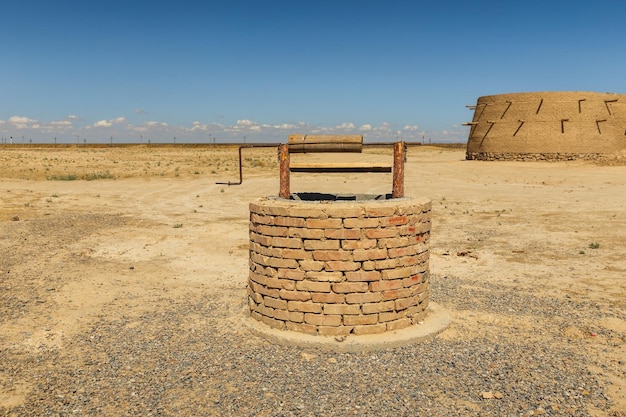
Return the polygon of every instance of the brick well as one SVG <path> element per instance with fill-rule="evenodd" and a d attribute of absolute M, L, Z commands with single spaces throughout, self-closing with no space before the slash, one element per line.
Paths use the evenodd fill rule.
<path fill-rule="evenodd" d="M 329 201 L 301 201 L 266 197 L 250 203 L 250 268 L 248 284 L 248 301 L 251 317 L 273 328 L 323 336 L 360 335 L 380 333 L 408 327 L 424 319 L 429 300 L 429 240 L 431 224 L 431 201 L 426 199 L 404 198 L 375 200 Z"/>

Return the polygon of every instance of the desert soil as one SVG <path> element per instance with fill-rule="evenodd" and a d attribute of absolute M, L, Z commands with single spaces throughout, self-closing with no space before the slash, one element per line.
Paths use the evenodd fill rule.
<path fill-rule="evenodd" d="M 220 185 L 215 182 L 239 180 L 235 148 L 137 147 L 120 148 L 0 148 L 0 416 L 107 415 L 255 415 L 262 416 L 383 415 L 561 415 L 626 416 L 626 165 L 610 166 L 587 162 L 485 162 L 464 160 L 464 150 L 411 146 L 406 167 L 406 196 L 428 196 L 434 204 L 431 241 L 431 299 L 446 308 L 452 318 L 451 327 L 429 342 L 380 352 L 336 353 L 273 345 L 250 334 L 244 324 L 248 254 L 248 202 L 279 192 L 275 149 L 244 149 L 244 179 L 242 185 Z M 390 174 L 292 174 L 292 191 L 382 193 L 391 191 Z M 365 158 L 388 159 L 388 151 L 367 151 Z"/>

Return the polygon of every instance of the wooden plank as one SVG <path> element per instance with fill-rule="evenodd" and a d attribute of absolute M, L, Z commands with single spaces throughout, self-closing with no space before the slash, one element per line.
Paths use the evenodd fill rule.
<path fill-rule="evenodd" d="M 362 152 L 363 135 L 304 135 L 298 134 L 296 135 L 290 135 L 288 139 L 289 149 L 290 153 L 323 152 Z"/>
<path fill-rule="evenodd" d="M 292 163 L 290 166 L 290 172 L 328 173 L 372 172 L 380 172 L 387 173 L 392 172 L 392 165 L 381 163 L 373 163 L 350 162 L 346 163 Z"/>

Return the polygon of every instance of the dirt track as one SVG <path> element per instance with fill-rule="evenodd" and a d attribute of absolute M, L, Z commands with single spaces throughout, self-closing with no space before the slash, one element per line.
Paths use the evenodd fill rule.
<path fill-rule="evenodd" d="M 340 355 L 271 346 L 251 336 L 241 324 L 248 264 L 248 201 L 279 191 L 275 149 L 244 151 L 244 183 L 238 186 L 215 185 L 216 180 L 238 180 L 234 149 L 136 148 L 100 149 L 0 149 L 0 415 L 327 415 L 348 414 L 375 415 L 383 409 L 391 415 L 523 415 L 534 414 L 626 416 L 626 166 L 601 166 L 583 162 L 540 163 L 463 161 L 463 151 L 423 147 L 410 149 L 406 172 L 406 195 L 426 195 L 434 201 L 431 246 L 432 297 L 451 313 L 453 324 L 431 344 L 372 355 Z M 392 182 L 388 174 L 293 176 L 292 191 L 387 193 Z M 389 158 L 379 151 L 365 158 Z M 392 393 L 368 386 L 393 387 Z"/>

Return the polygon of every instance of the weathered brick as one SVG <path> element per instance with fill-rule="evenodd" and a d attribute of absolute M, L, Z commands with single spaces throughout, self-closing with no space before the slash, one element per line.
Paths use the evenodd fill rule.
<path fill-rule="evenodd" d="M 389 248 L 404 247 L 409 245 L 409 238 L 405 236 L 402 236 L 398 237 L 392 237 L 383 239 L 379 241 L 379 246 L 384 244 L 384 247 Z"/>
<path fill-rule="evenodd" d="M 262 322 L 262 315 L 255 311 L 251 311 L 250 314 L 251 317 L 258 321 Z"/>
<path fill-rule="evenodd" d="M 375 270 L 369 271 L 357 270 L 359 271 L 351 271 L 345 272 L 345 276 L 347 281 L 377 281 L 381 279 L 381 273 Z"/>
<path fill-rule="evenodd" d="M 381 293 L 363 292 L 365 293 L 350 293 L 346 294 L 345 298 L 347 304 L 353 304 L 374 303 L 378 303 L 381 299 Z M 366 314 L 370 314 L 364 311 L 362 312 Z"/>
<path fill-rule="evenodd" d="M 268 277 L 265 282 L 265 286 L 270 288 L 287 289 L 295 289 L 295 282 L 291 280 L 282 279 L 276 278 L 270 278 Z"/>
<path fill-rule="evenodd" d="M 304 239 L 313 239 L 318 240 L 324 238 L 324 230 L 322 229 L 295 228 L 291 227 L 288 232 L 288 237 L 294 237 Z"/>
<path fill-rule="evenodd" d="M 325 293 L 330 292 L 331 288 L 331 284 L 328 282 L 322 282 L 305 280 L 303 281 L 298 281 L 296 284 L 296 289 L 299 291 L 310 291 L 314 292 Z"/>
<path fill-rule="evenodd" d="M 364 271 L 368 271 L 377 270 L 376 265 L 374 261 L 364 261 L 363 263 L 362 261 L 362 265 L 361 269 Z"/>
<path fill-rule="evenodd" d="M 396 258 L 415 255 L 417 253 L 416 248 L 416 246 L 412 245 L 410 246 L 404 247 L 392 248 L 388 249 L 388 254 L 390 258 Z"/>
<path fill-rule="evenodd" d="M 387 331 L 389 331 L 406 328 L 412 325 L 412 322 L 410 318 L 407 317 L 396 320 L 392 321 L 386 323 L 387 328 L 386 326 Z"/>
<path fill-rule="evenodd" d="M 285 327 L 285 322 L 271 318 L 266 316 L 262 316 L 261 319 L 262 322 L 271 327 L 276 329 L 283 330 Z"/>
<path fill-rule="evenodd" d="M 312 255 L 310 251 L 307 251 L 303 249 L 290 249 L 284 248 L 286 249 L 282 249 L 282 255 L 284 258 L 291 259 L 303 260 L 306 259 L 312 259 Z"/>
<path fill-rule="evenodd" d="M 360 229 L 345 229 L 325 229 L 324 236 L 328 239 L 348 239 L 357 240 L 362 238 L 362 234 Z"/>
<path fill-rule="evenodd" d="M 300 268 L 305 271 L 321 271 L 324 267 L 324 262 L 311 260 L 300 260 L 299 263 Z"/>
<path fill-rule="evenodd" d="M 298 238 L 282 237 L 272 237 L 271 245 L 275 247 L 286 248 L 297 249 L 302 248 L 302 240 Z"/>
<path fill-rule="evenodd" d="M 266 285 L 267 280 L 269 277 L 255 273 L 254 271 L 250 271 L 249 274 L 249 278 L 250 280 L 262 285 Z"/>
<path fill-rule="evenodd" d="M 413 225 L 406 225 L 404 226 L 399 228 L 399 232 L 400 236 L 411 236 L 416 235 L 416 232 L 417 228 Z"/>
<path fill-rule="evenodd" d="M 287 215 L 293 217 L 299 217 L 307 219 L 310 218 L 317 218 L 324 219 L 328 217 L 320 208 L 315 206 L 307 207 L 293 206 L 289 208 Z"/>
<path fill-rule="evenodd" d="M 371 249 L 377 247 L 377 239 L 363 239 L 361 240 L 345 240 L 341 241 L 341 246 L 344 250 L 365 249 Z"/>
<path fill-rule="evenodd" d="M 396 268 L 397 266 L 397 258 L 391 258 L 387 259 L 379 260 L 375 261 L 375 269 L 380 270 Z"/>
<path fill-rule="evenodd" d="M 403 279 L 402 282 L 403 287 L 411 287 L 422 282 L 424 278 L 424 275 L 420 273 L 416 274 L 414 274 L 408 277 Z"/>
<path fill-rule="evenodd" d="M 336 293 L 349 293 L 366 292 L 368 289 L 368 282 L 339 282 L 332 284 L 332 290 Z"/>
<path fill-rule="evenodd" d="M 317 328 L 319 335 L 324 336 L 339 336 L 348 335 L 352 332 L 353 326 L 318 326 Z"/>
<path fill-rule="evenodd" d="M 288 301 L 288 309 L 291 311 L 295 311 L 315 313 L 322 313 L 322 304 L 304 301 L 298 301 L 294 300 L 292 301 Z"/>
<path fill-rule="evenodd" d="M 379 218 L 347 218 L 343 220 L 344 227 L 349 228 L 375 228 L 379 226 Z"/>
<path fill-rule="evenodd" d="M 353 252 L 353 257 L 354 261 L 376 260 L 381 259 L 387 259 L 387 249 L 376 249 L 355 249 Z"/>
<path fill-rule="evenodd" d="M 255 232 L 251 232 L 250 235 L 250 240 L 265 246 L 271 246 L 271 244 L 272 240 L 270 236 L 266 236 Z"/>
<path fill-rule="evenodd" d="M 316 250 L 312 252 L 313 259 L 320 261 L 331 261 L 329 260 L 338 261 L 336 260 L 343 261 L 352 261 L 352 251 L 332 250 Z"/>
<path fill-rule="evenodd" d="M 274 217 L 272 216 L 262 215 L 255 213 L 251 213 L 250 216 L 250 221 L 254 223 L 261 224 L 270 225 L 274 225 Z"/>
<path fill-rule="evenodd" d="M 331 293 L 311 292 L 311 300 L 316 303 L 345 303 L 345 294 L 339 294 Z"/>
<path fill-rule="evenodd" d="M 360 207 L 350 206 L 344 204 L 338 205 L 339 206 L 328 205 L 324 207 L 324 211 L 329 217 L 334 218 L 356 218 L 364 216 L 364 209 Z"/>
<path fill-rule="evenodd" d="M 278 217 L 273 217 L 274 221 L 275 226 L 297 227 L 305 227 L 305 219 L 297 217 L 288 217 L 276 216 Z"/>
<path fill-rule="evenodd" d="M 382 227 L 387 227 L 400 226 L 404 225 L 408 223 L 408 217 L 405 215 L 401 215 L 399 216 L 385 217 L 380 219 L 380 223 Z"/>
<path fill-rule="evenodd" d="M 294 269 L 298 267 L 298 261 L 294 259 L 289 259 L 269 257 L 265 257 L 265 264 L 272 267 L 279 268 L 294 268 Z"/>
<path fill-rule="evenodd" d="M 373 314 L 388 311 L 393 311 L 396 304 L 392 301 L 387 301 L 385 302 L 379 302 L 363 304 L 361 308 L 364 314 Z"/>
<path fill-rule="evenodd" d="M 410 256 L 395 258 L 397 261 L 397 265 L 400 267 L 404 267 L 408 266 L 417 265 L 419 262 L 419 256 L 415 255 L 414 256 Z"/>
<path fill-rule="evenodd" d="M 276 277 L 277 275 L 277 269 L 260 264 L 256 263 L 251 260 L 249 261 L 250 269 L 250 270 L 255 272 L 259 274 L 271 277 Z"/>
<path fill-rule="evenodd" d="M 277 298 L 280 296 L 279 293 L 279 289 L 266 287 L 263 285 L 258 284 L 254 282 L 250 282 L 250 286 L 251 286 L 253 291 L 260 294 L 269 296 Z"/>
<path fill-rule="evenodd" d="M 428 285 L 424 283 L 420 283 L 406 288 L 411 294 L 409 295 L 414 295 L 424 293 L 422 292 L 428 291 Z"/>
<path fill-rule="evenodd" d="M 361 265 L 360 263 L 348 261 L 328 261 L 324 263 L 324 269 L 329 272 L 336 271 L 353 271 L 359 269 Z"/>
<path fill-rule="evenodd" d="M 377 314 L 373 314 L 369 315 L 343 315 L 343 324 L 348 326 L 352 325 L 356 326 L 359 325 L 363 325 L 374 324 L 378 323 L 378 318 Z"/>
<path fill-rule="evenodd" d="M 406 310 L 405 310 L 401 312 L 392 311 L 380 312 L 378 317 L 378 321 L 382 323 L 384 322 L 388 322 L 393 320 L 397 320 L 399 318 L 406 317 Z M 275 314 L 277 313 L 276 311 Z"/>
<path fill-rule="evenodd" d="M 340 246 L 340 242 L 337 240 L 304 240 L 303 246 L 307 250 L 338 250 Z"/>
<path fill-rule="evenodd" d="M 353 334 L 357 335 L 378 334 L 382 333 L 386 331 L 386 327 L 385 323 L 378 323 L 378 324 L 354 326 L 353 330 Z"/>
<path fill-rule="evenodd" d="M 344 281 L 344 277 L 342 272 L 336 272 L 314 271 L 307 271 L 306 274 L 306 278 L 314 281 L 331 282 L 340 282 Z"/>
<path fill-rule="evenodd" d="M 366 207 L 365 211 L 367 217 L 387 217 L 394 216 L 396 212 L 396 207 L 388 205 L 384 206 L 385 205 L 377 206 L 371 205 Z"/>
<path fill-rule="evenodd" d="M 383 299 L 386 300 L 392 300 L 409 297 L 415 294 L 408 288 L 403 288 L 401 289 L 397 289 L 384 291 L 382 294 L 383 294 Z"/>
<path fill-rule="evenodd" d="M 313 229 L 338 229 L 342 228 L 343 224 L 342 223 L 342 219 L 336 218 L 318 219 L 314 219 L 308 218 L 310 219 L 306 219 L 306 227 Z"/>
<path fill-rule="evenodd" d="M 392 269 L 388 269 L 381 272 L 383 280 L 388 280 L 409 277 L 415 273 L 415 266 L 399 268 Z"/>
<path fill-rule="evenodd" d="M 289 207 L 285 206 L 262 206 L 261 211 L 258 211 L 259 214 L 263 214 L 275 216 L 289 216 L 291 211 Z"/>
<path fill-rule="evenodd" d="M 259 293 L 253 292 L 251 288 L 248 286 L 249 299 L 250 299 L 257 304 L 263 302 L 263 295 Z"/>
<path fill-rule="evenodd" d="M 375 229 L 366 229 L 364 232 L 366 237 L 371 239 L 392 238 L 397 237 L 399 232 L 398 229 L 392 228 L 379 228 Z"/>
<path fill-rule="evenodd" d="M 281 299 L 292 301 L 307 301 L 311 299 L 311 294 L 306 291 L 301 291 L 281 289 L 279 293 Z M 298 281 L 301 282 L 303 281 Z"/>
<path fill-rule="evenodd" d="M 266 306 L 262 304 L 257 304 L 255 308 L 255 312 L 256 311 L 262 315 L 265 316 L 269 317 L 273 317 L 274 313 L 274 309 Z"/>
<path fill-rule="evenodd" d="M 306 313 L 304 319 L 305 323 L 316 325 L 333 326 L 340 326 L 342 323 L 342 315 L 330 315 L 322 314 Z"/>
<path fill-rule="evenodd" d="M 251 242 L 250 247 L 251 251 L 265 256 L 278 257 L 283 257 L 283 250 L 280 248 L 267 247 L 259 244 L 255 242 Z"/>
<path fill-rule="evenodd" d="M 370 291 L 377 292 L 398 289 L 404 287 L 403 280 L 399 279 L 400 280 L 383 280 L 370 282 L 369 287 Z"/>
<path fill-rule="evenodd" d="M 282 268 L 278 268 L 277 271 L 277 277 L 279 278 L 295 280 L 301 280 L 305 279 L 305 272 L 301 270 L 297 269 Z"/>
<path fill-rule="evenodd" d="M 419 295 L 409 297 L 395 300 L 395 308 L 397 311 L 402 310 L 417 304 L 419 303 Z"/>
<path fill-rule="evenodd" d="M 261 204 L 255 202 L 251 202 L 250 204 L 249 202 L 249 210 L 251 213 L 262 214 L 260 215 L 265 214 L 265 209 L 264 211 L 265 206 Z"/>
<path fill-rule="evenodd" d="M 317 335 L 317 330 L 316 326 L 309 324 L 302 323 L 286 322 L 286 326 L 288 330 L 296 332 L 314 335 Z"/>
<path fill-rule="evenodd" d="M 294 322 L 298 323 L 302 323 L 304 320 L 304 313 L 300 312 L 293 311 L 279 310 L 275 310 L 274 313 L 274 317 L 277 319 L 281 320 Z"/>
<path fill-rule="evenodd" d="M 271 308 L 278 309 L 286 310 L 287 308 L 287 301 L 267 296 L 263 298 L 263 302 L 266 306 Z"/>
<path fill-rule="evenodd" d="M 361 313 L 360 306 L 355 304 L 354 305 L 340 304 L 324 304 L 323 309 L 324 314 L 328 314 L 333 315 L 333 314 L 344 315 L 358 315 Z"/>
<path fill-rule="evenodd" d="M 284 227 L 271 226 L 265 225 L 256 225 L 253 229 L 254 231 L 259 233 L 263 235 L 275 237 L 286 237 L 288 233 L 288 228 Z"/>

